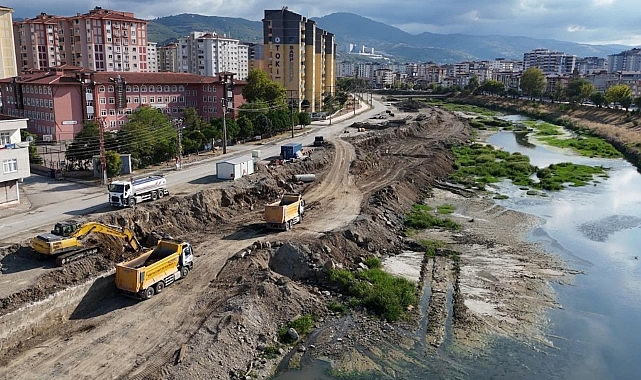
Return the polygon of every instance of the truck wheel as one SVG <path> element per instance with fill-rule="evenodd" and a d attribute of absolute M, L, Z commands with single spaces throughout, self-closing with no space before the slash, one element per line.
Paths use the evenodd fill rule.
<path fill-rule="evenodd" d="M 288 232 L 291 228 L 291 220 L 286 222 L 286 226 L 285 227 Z"/>
<path fill-rule="evenodd" d="M 154 294 L 154 289 L 151 285 L 149 288 L 145 289 L 140 292 L 141 298 L 146 300 L 152 298 Z"/>
<path fill-rule="evenodd" d="M 132 207 L 136 205 L 136 199 L 134 197 L 130 197 L 129 196 L 128 201 L 129 206 L 133 206 Z"/>
<path fill-rule="evenodd" d="M 159 281 L 155 286 L 155 292 L 156 294 L 160 294 L 163 290 L 165 286 L 165 285 L 164 281 Z"/>
<path fill-rule="evenodd" d="M 187 276 L 189 273 L 189 268 L 187 266 L 183 266 L 181 270 L 181 278 L 187 277 Z"/>
<path fill-rule="evenodd" d="M 151 200 L 154 201 L 158 198 L 158 194 L 157 191 L 152 191 L 151 194 Z"/>
<path fill-rule="evenodd" d="M 162 198 L 163 197 L 165 192 L 164 189 L 160 189 L 158 192 L 158 199 Z"/>

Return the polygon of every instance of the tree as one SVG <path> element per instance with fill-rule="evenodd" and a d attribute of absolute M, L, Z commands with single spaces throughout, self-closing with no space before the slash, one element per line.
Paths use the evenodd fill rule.
<path fill-rule="evenodd" d="M 257 69 L 251 69 L 247 79 L 247 83 L 243 88 L 242 93 L 247 102 L 252 103 L 258 101 L 263 101 L 272 105 L 285 104 L 286 94 L 285 88 L 280 84 L 269 79 L 264 71 Z"/>
<path fill-rule="evenodd" d="M 606 100 L 603 92 L 594 92 L 590 97 L 590 101 L 597 107 L 599 108 L 603 106 L 606 102 Z"/>
<path fill-rule="evenodd" d="M 43 160 L 39 154 L 35 145 L 36 135 L 32 134 L 26 130 L 20 130 L 21 136 L 21 141 L 26 141 L 30 138 L 31 139 L 28 150 L 29 154 L 29 160 L 30 164 L 35 164 L 39 165 L 42 164 Z"/>
<path fill-rule="evenodd" d="M 242 138 L 248 139 L 253 137 L 256 135 L 254 129 L 253 123 L 252 122 L 247 116 L 243 115 L 238 118 L 237 122 L 239 129 L 239 137 Z"/>
<path fill-rule="evenodd" d="M 588 100 L 595 91 L 593 84 L 587 80 L 583 78 L 578 78 L 569 80 L 566 90 L 566 94 L 568 98 L 571 103 L 577 103 L 581 104 Z"/>
<path fill-rule="evenodd" d="M 494 95 L 503 95 L 505 92 L 505 86 L 502 82 L 494 80 L 486 80 L 478 87 L 477 91 L 483 93 Z"/>
<path fill-rule="evenodd" d="M 524 94 L 532 99 L 540 96 L 543 92 L 545 88 L 546 84 L 546 79 L 544 74 L 540 69 L 535 67 L 531 67 L 524 71 L 521 77 L 520 82 L 520 87 Z"/>
<path fill-rule="evenodd" d="M 629 86 L 623 84 L 615 85 L 608 88 L 605 93 L 605 99 L 608 104 L 614 103 L 616 109 L 620 105 L 627 109 L 632 102 L 632 92 Z"/>
<path fill-rule="evenodd" d="M 130 115 L 129 120 L 120 130 L 117 135 L 119 151 L 122 153 L 130 153 L 135 168 L 140 168 L 168 160 L 177 154 L 176 145 L 177 133 L 168 118 L 156 109 L 148 106 L 144 106 L 137 109 Z"/>
<path fill-rule="evenodd" d="M 633 103 L 636 107 L 637 108 L 636 112 L 639 113 L 641 113 L 641 96 L 634 98 Z"/>
<path fill-rule="evenodd" d="M 298 115 L 298 121 L 299 125 L 301 125 L 306 126 L 311 124 L 311 116 L 309 113 L 305 112 L 299 112 Z"/>
<path fill-rule="evenodd" d="M 85 121 L 83 125 L 83 129 L 75 136 L 72 142 L 66 150 L 65 159 L 70 162 L 78 165 L 82 169 L 86 170 L 93 157 L 100 154 L 100 149 L 99 124 L 95 121 Z M 111 135 L 105 135 L 105 141 L 111 137 Z"/>
<path fill-rule="evenodd" d="M 107 176 L 111 178 L 120 174 L 122 167 L 122 163 L 120 155 L 114 151 L 110 150 L 105 152 L 105 156 Z"/>

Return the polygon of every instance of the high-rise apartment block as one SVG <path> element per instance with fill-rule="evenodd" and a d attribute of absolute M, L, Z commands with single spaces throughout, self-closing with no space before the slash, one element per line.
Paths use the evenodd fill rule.
<path fill-rule="evenodd" d="M 167 45 L 157 47 L 157 52 L 158 72 L 178 72 L 178 66 L 177 49 L 178 43 L 172 43 Z"/>
<path fill-rule="evenodd" d="M 17 75 L 16 57 L 15 54 L 13 29 L 12 24 L 12 15 L 14 9 L 0 6 L 0 79 L 2 78 L 13 77 Z"/>
<path fill-rule="evenodd" d="M 207 32 L 193 32 L 188 36 L 179 38 L 176 55 L 178 60 L 178 64 L 177 71 L 196 74 L 206 76 L 217 76 L 220 72 L 233 73 L 235 78 L 243 80 L 247 79 L 249 71 L 248 60 L 249 62 L 248 45 L 241 44 L 239 40 L 216 34 Z"/>
<path fill-rule="evenodd" d="M 635 48 L 630 50 L 624 51 L 620 53 L 611 55 L 608 56 L 608 73 L 623 72 L 641 72 L 641 48 Z"/>
<path fill-rule="evenodd" d="M 75 66 L 97 71 L 144 72 L 150 71 L 148 66 L 147 21 L 135 18 L 133 13 L 109 10 L 97 7 L 87 13 L 66 17 L 50 15 L 43 13 L 34 18 L 13 23 L 18 67 L 19 73 L 31 70 L 41 70 L 62 65 Z"/>
<path fill-rule="evenodd" d="M 576 56 L 563 53 L 564 52 L 554 52 L 547 49 L 536 49 L 529 52 L 524 53 L 524 69 L 536 67 L 542 70 L 545 75 L 555 75 L 572 74 L 574 71 L 576 63 Z"/>
<path fill-rule="evenodd" d="M 315 112 L 322 110 L 324 95 L 334 94 L 335 72 L 335 46 L 334 35 L 317 27 L 315 22 L 291 11 L 285 7 L 279 10 L 265 10 L 263 22 L 264 44 L 264 68 L 270 79 L 283 85 L 287 91 L 287 96 L 306 111 Z"/>

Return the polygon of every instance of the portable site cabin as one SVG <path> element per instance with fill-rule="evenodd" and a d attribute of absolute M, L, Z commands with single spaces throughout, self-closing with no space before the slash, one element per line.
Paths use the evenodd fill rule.
<path fill-rule="evenodd" d="M 254 172 L 254 163 L 252 157 L 247 156 L 232 158 L 228 160 L 216 163 L 216 170 L 218 179 L 229 179 L 234 180 L 246 175 L 253 174 Z"/>
<path fill-rule="evenodd" d="M 298 156 L 298 151 L 299 153 L 302 149 L 302 144 L 300 143 L 286 143 L 288 144 L 281 145 L 281 155 L 283 159 L 288 159 L 297 158 Z"/>

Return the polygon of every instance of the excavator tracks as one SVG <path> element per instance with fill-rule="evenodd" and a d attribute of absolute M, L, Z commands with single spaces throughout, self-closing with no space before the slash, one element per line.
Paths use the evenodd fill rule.
<path fill-rule="evenodd" d="M 63 266 L 74 261 L 76 261 L 88 256 L 96 254 L 100 248 L 97 246 L 92 246 L 94 247 L 89 247 L 74 251 L 63 254 L 56 257 L 56 264 L 59 266 Z"/>

